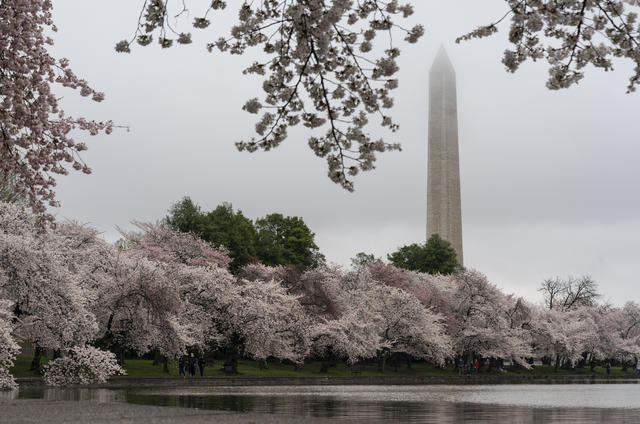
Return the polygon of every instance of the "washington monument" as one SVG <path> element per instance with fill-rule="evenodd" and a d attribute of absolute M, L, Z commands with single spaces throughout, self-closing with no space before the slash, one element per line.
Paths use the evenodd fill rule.
<path fill-rule="evenodd" d="M 454 69 L 443 47 L 441 47 L 430 70 L 429 95 L 428 165 L 427 198 L 427 239 L 437 233 L 444 239 L 450 242 L 456 251 L 458 263 L 463 265 L 462 227 L 458 137 L 456 79 Z"/>

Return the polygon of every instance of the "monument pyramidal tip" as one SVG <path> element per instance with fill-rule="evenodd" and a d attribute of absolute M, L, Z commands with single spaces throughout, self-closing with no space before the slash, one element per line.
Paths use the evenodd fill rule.
<path fill-rule="evenodd" d="M 456 81 L 455 70 L 443 46 L 440 48 L 430 70 L 429 81 L 428 167 L 427 192 L 427 240 L 434 234 L 438 234 L 444 239 L 450 242 L 456 251 L 458 263 L 463 264 L 462 225 L 458 136 L 457 103 Z"/>

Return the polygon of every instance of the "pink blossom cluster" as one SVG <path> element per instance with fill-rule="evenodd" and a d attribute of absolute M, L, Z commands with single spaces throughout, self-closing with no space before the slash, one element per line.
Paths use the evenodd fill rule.
<path fill-rule="evenodd" d="M 118 374 L 122 375 L 126 373 L 118 364 L 115 355 L 110 352 L 101 350 L 91 346 L 78 346 L 69 350 L 67 356 L 56 359 L 45 365 L 43 378 L 46 384 L 56 386 L 62 386 L 74 384 L 83 384 L 102 383 L 106 382 L 109 376 Z"/>

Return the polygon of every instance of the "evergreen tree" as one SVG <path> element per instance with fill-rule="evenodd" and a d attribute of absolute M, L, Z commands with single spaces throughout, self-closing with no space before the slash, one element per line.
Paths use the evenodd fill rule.
<path fill-rule="evenodd" d="M 452 273 L 461 268 L 457 261 L 455 249 L 452 247 L 451 243 L 441 238 L 438 234 L 433 234 L 425 244 L 414 244 L 402 246 L 395 252 L 388 255 L 388 259 L 394 266 L 405 269 L 429 273 L 430 274 L 440 274 L 447 275 Z"/>

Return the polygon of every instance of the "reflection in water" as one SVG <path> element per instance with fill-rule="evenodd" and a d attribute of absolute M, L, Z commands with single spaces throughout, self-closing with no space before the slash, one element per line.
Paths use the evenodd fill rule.
<path fill-rule="evenodd" d="M 0 391 L 0 396 L 4 393 L 6 397 L 0 397 L 0 400 L 31 399 L 40 399 L 48 401 L 90 401 L 98 403 L 108 403 L 125 401 L 125 392 L 116 390 L 88 388 L 66 388 L 44 387 L 30 387 L 30 388 L 15 390 L 7 392 Z"/>
<path fill-rule="evenodd" d="M 302 417 L 309 416 L 327 418 L 333 420 L 347 419 L 365 422 L 440 423 L 470 422 L 479 423 L 509 422 L 520 423 L 640 423 L 640 385 L 532 386 L 317 386 L 263 387 L 176 387 L 161 389 L 130 389 L 126 390 L 33 388 L 10 392 L 0 392 L 5 399 L 39 398 L 49 400 L 90 400 L 96 402 L 128 402 L 138 404 L 286 415 Z"/>
<path fill-rule="evenodd" d="M 380 402 L 396 401 L 409 402 L 435 402 L 476 403 L 511 405 L 531 407 L 558 407 L 625 408 L 640 408 L 640 385 L 616 384 L 601 384 L 599 385 L 432 385 L 400 386 L 286 386 L 202 387 L 170 387 L 141 390 L 137 393 L 149 395 L 216 396 L 245 395 L 262 396 L 291 397 L 299 398 L 306 397 L 318 398 L 323 397 L 334 398 L 338 400 Z"/>
<path fill-rule="evenodd" d="M 412 402 L 392 401 L 380 402 L 347 400 L 331 397 L 231 395 L 208 396 L 188 395 L 151 395 L 136 393 L 129 393 L 126 398 L 127 402 L 142 404 L 246 412 L 329 418 L 333 420 L 347 419 L 367 422 L 438 423 L 459 422 L 492 423 L 498 422 L 519 423 L 597 423 L 640 422 L 640 411 L 631 409 L 561 408 L 538 408 L 489 404 L 458 403 L 448 402 Z"/>

